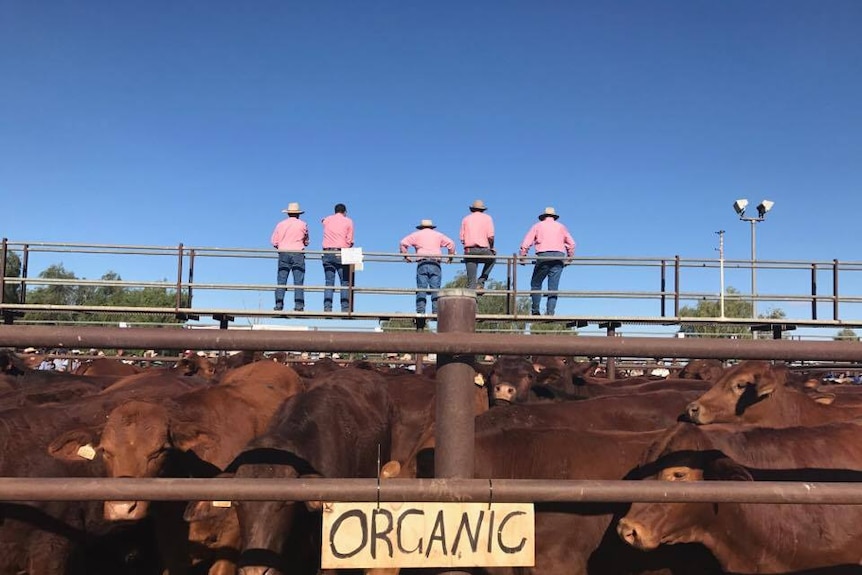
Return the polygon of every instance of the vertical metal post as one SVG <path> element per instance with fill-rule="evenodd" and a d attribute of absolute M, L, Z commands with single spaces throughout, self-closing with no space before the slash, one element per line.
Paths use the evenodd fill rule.
<path fill-rule="evenodd" d="M 507 300 L 506 313 L 513 316 L 517 311 L 517 293 L 516 289 L 517 281 L 517 254 L 513 254 L 513 258 L 507 261 Z"/>
<path fill-rule="evenodd" d="M 435 475 L 439 478 L 472 478 L 474 470 L 474 419 L 473 382 L 475 357 L 471 355 L 439 354 L 437 358 L 436 430 Z M 471 333 L 475 331 L 477 305 L 474 290 L 460 289 L 442 289 L 438 302 L 438 333 L 445 338 L 445 333 Z"/>
<path fill-rule="evenodd" d="M 176 299 L 175 303 L 177 312 L 182 306 L 182 302 L 181 298 L 182 294 L 182 283 L 183 261 L 183 243 L 179 243 L 177 252 L 178 254 L 177 266 L 176 287 Z"/>
<path fill-rule="evenodd" d="M 812 297 L 811 304 L 812 316 L 812 320 L 816 320 L 817 318 L 817 264 L 812 262 L 811 267 L 811 293 Z"/>
<path fill-rule="evenodd" d="M 674 317 L 678 318 L 680 310 L 680 257 L 675 255 L 674 272 L 675 291 L 674 294 Z"/>
<path fill-rule="evenodd" d="M 435 478 L 473 478 L 475 461 L 474 385 L 473 381 L 475 356 L 469 355 L 439 354 L 437 360 Z M 438 302 L 438 331 L 444 338 L 446 333 L 471 333 L 475 331 L 477 304 L 474 290 L 458 289 L 447 289 L 440 292 Z M 467 571 L 438 571 L 442 575 L 468 575 Z"/>
<path fill-rule="evenodd" d="M 355 266 L 352 264 L 347 267 L 348 294 L 349 304 L 348 309 L 350 313 L 354 313 L 354 296 L 355 274 Z"/>
<path fill-rule="evenodd" d="M 615 357 L 609 355 L 607 358 L 606 371 L 607 379 L 612 381 L 616 379 Z M 611 322 L 607 324 L 607 329 L 606 333 L 607 337 L 615 337 L 617 324 L 615 322 Z"/>
<path fill-rule="evenodd" d="M 19 303 L 24 304 L 26 303 L 27 284 L 26 279 L 28 278 L 29 260 L 30 251 L 29 244 L 24 244 L 22 253 L 21 284 L 21 289 L 19 295 Z"/>
<path fill-rule="evenodd" d="M 839 320 L 839 279 L 838 274 L 839 268 L 837 259 L 833 259 L 833 320 Z"/>
<path fill-rule="evenodd" d="M 5 282 L 7 258 L 8 240 L 4 237 L 0 246 L 0 304 L 5 303 Z"/>
<path fill-rule="evenodd" d="M 193 306 L 192 302 L 193 298 L 193 290 L 192 286 L 194 277 L 195 250 L 191 249 L 189 253 L 189 262 L 188 281 L 189 285 L 188 290 L 188 294 L 187 307 L 192 308 Z"/>
<path fill-rule="evenodd" d="M 660 289 L 661 293 L 660 300 L 660 317 L 666 317 L 666 297 L 665 293 L 666 287 L 666 261 L 662 258 L 660 269 Z"/>
<path fill-rule="evenodd" d="M 725 318 L 725 280 L 724 257 L 724 238 L 725 230 L 720 230 L 715 233 L 719 235 L 719 246 L 718 250 L 719 252 L 720 274 L 720 317 Z"/>

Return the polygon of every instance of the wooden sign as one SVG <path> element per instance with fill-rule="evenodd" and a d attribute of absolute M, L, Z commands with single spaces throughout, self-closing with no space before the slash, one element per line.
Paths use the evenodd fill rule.
<path fill-rule="evenodd" d="M 535 537 L 533 504 L 439 503 L 352 503 L 338 502 L 325 504 L 323 514 L 322 565 L 324 569 L 357 568 L 514 566 L 534 566 Z"/>

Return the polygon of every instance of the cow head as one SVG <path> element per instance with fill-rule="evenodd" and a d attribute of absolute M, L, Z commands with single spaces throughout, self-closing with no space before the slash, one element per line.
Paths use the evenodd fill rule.
<path fill-rule="evenodd" d="M 216 365 L 205 356 L 197 355 L 190 355 L 182 358 L 174 364 L 173 369 L 179 372 L 183 375 L 188 376 L 196 375 L 205 379 L 209 380 L 214 378 L 216 371 Z"/>
<path fill-rule="evenodd" d="M 718 514 L 718 505 L 705 502 L 688 502 L 684 503 L 633 503 L 629 511 L 617 524 L 617 533 L 627 544 L 642 550 L 652 550 L 662 544 L 705 543 L 706 533 Z M 667 456 L 655 464 L 657 471 L 651 478 L 663 481 L 690 482 L 708 480 L 724 480 L 751 481 L 752 477 L 747 469 L 717 451 L 679 452 Z"/>
<path fill-rule="evenodd" d="M 536 381 L 537 373 L 532 363 L 526 357 L 510 356 L 504 356 L 497 359 L 491 368 L 487 384 L 489 396 L 490 405 L 521 403 L 528 401 L 531 388 Z"/>
<path fill-rule="evenodd" d="M 743 422 L 748 409 L 783 389 L 786 378 L 786 368 L 775 366 L 766 361 L 745 361 L 730 369 L 701 397 L 687 406 L 685 416 L 690 421 L 697 424 L 705 424 L 721 422 Z"/>

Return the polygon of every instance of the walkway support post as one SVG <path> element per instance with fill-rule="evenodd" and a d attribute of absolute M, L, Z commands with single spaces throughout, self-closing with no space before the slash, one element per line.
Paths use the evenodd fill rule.
<path fill-rule="evenodd" d="M 435 477 L 450 479 L 472 479 L 474 472 L 475 430 L 474 395 L 474 354 L 439 354 L 437 358 L 437 369 L 436 418 Z M 461 289 L 446 289 L 439 292 L 438 307 L 438 335 L 445 338 L 448 333 L 475 333 L 477 306 L 475 290 Z M 469 575 L 464 571 L 440 571 L 440 575 Z"/>

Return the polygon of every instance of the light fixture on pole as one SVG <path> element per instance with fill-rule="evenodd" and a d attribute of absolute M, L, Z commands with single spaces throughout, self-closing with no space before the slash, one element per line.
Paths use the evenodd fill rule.
<path fill-rule="evenodd" d="M 751 294 L 752 318 L 757 318 L 756 307 L 756 232 L 755 227 L 758 222 L 764 221 L 766 213 L 772 209 L 774 202 L 769 200 L 762 200 L 756 207 L 757 213 L 757 217 L 745 217 L 745 211 L 749 203 L 748 199 L 737 199 L 733 205 L 734 209 L 740 220 L 749 222 L 751 229 Z"/>

